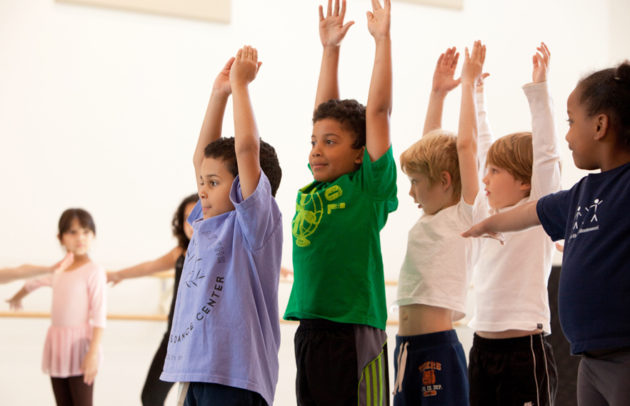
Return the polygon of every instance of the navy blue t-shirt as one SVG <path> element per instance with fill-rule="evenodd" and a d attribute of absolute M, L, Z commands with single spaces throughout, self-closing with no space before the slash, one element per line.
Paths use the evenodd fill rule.
<path fill-rule="evenodd" d="M 537 203 L 537 213 L 543 227 L 553 240 L 565 239 L 562 269 L 560 277 L 558 298 L 560 320 L 563 330 L 571 345 L 571 353 L 577 354 L 589 351 L 618 348 L 630 346 L 630 214 L 630 163 L 608 171 L 586 176 L 570 189 L 543 197 Z"/>

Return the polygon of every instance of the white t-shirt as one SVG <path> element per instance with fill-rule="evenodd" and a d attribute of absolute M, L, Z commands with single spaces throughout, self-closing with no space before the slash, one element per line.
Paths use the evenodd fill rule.
<path fill-rule="evenodd" d="M 487 331 L 498 332 L 512 329 L 525 330 L 542 329 L 546 332 L 550 333 L 550 315 L 547 288 L 547 282 L 551 268 L 554 245 L 540 225 L 523 231 L 508 233 L 504 233 L 504 245 L 493 239 L 483 238 L 478 240 L 480 249 L 476 268 L 473 274 L 473 283 L 475 299 L 474 315 L 468 326 L 478 331 Z M 528 100 L 532 117 L 533 165 L 530 195 L 512 207 L 504 208 L 499 211 L 506 211 L 554 192 L 560 190 L 560 158 L 558 152 L 552 110 L 552 103 L 546 82 L 526 84 L 523 88 Z M 477 223 L 492 214 L 499 212 L 491 210 L 482 186 L 473 206 L 473 220 Z M 491 145 L 487 141 L 490 136 L 487 123 L 480 121 L 479 146 Z M 486 151 L 479 151 L 481 161 L 485 162 Z"/>
<path fill-rule="evenodd" d="M 408 237 L 407 253 L 400 272 L 396 305 L 401 306 L 415 304 L 424 304 L 453 310 L 453 321 L 459 320 L 465 316 L 466 297 L 472 263 L 472 247 L 474 240 L 461 237 L 461 233 L 472 225 L 472 206 L 465 203 L 462 198 L 459 203 L 441 210 L 434 215 L 423 214 L 409 232 Z"/>

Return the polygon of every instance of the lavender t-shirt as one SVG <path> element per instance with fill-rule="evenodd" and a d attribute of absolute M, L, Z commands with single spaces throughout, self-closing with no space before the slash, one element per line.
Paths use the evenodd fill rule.
<path fill-rule="evenodd" d="M 259 393 L 268 404 L 272 405 L 278 377 L 278 354 L 280 336 L 277 293 L 282 249 L 282 230 L 281 213 L 274 198 L 267 177 L 261 172 L 259 183 L 254 193 L 243 201 L 238 175 L 229 194 L 235 210 L 204 220 L 199 201 L 188 219 L 195 231 L 189 245 L 177 296 L 173 324 L 161 380 L 174 382 L 208 382 L 245 389 Z"/>

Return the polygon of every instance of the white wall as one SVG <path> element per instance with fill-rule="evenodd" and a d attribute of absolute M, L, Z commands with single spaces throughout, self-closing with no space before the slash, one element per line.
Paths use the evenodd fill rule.
<path fill-rule="evenodd" d="M 169 225 L 172 213 L 181 198 L 195 190 L 191 156 L 214 77 L 224 63 L 244 42 L 256 46 L 264 63 L 251 91 L 261 136 L 276 147 L 285 175 L 277 198 L 285 217 L 284 265 L 291 267 L 290 221 L 293 214 L 295 191 L 311 179 L 306 166 L 311 126 L 310 119 L 320 57 L 316 1 L 277 0 L 273 1 L 232 0 L 232 22 L 226 25 L 60 4 L 50 0 L 0 0 L 0 267 L 26 262 L 51 263 L 62 255 L 55 237 L 58 215 L 69 206 L 85 206 L 96 218 L 98 236 L 92 257 L 110 269 L 155 257 L 174 246 Z M 575 169 L 564 141 L 566 98 L 580 76 L 630 57 L 630 30 L 624 19 L 630 11 L 626 0 L 594 1 L 590 0 L 520 1 L 466 0 L 462 12 L 394 1 L 392 25 L 394 80 L 393 144 L 396 157 L 420 135 L 435 58 L 448 46 L 464 47 L 479 37 L 488 44 L 487 71 L 493 75 L 487 81 L 488 109 L 496 135 L 529 128 L 529 113 L 520 86 L 531 79 L 531 54 L 542 39 L 552 50 L 551 90 L 555 99 L 557 127 L 564 161 L 564 186 L 570 186 L 584 174 Z M 369 0 L 349 0 L 348 18 L 356 21 L 343 44 L 340 71 L 342 96 L 366 101 L 374 44 L 366 29 L 365 16 Z M 407 195 L 408 181 L 401 172 L 398 181 L 400 204 L 381 235 L 387 279 L 395 279 L 404 254 L 407 230 L 419 214 Z M 456 130 L 458 90 L 446 102 L 445 127 Z M 141 306 L 124 295 L 114 293 L 111 302 L 125 301 L 121 307 Z M 283 349 L 282 369 L 294 368 L 290 350 Z M 292 393 L 293 381 L 283 376 L 282 391 Z M 232 134 L 230 107 L 225 120 L 225 134 Z M 0 287 L 0 295 L 7 296 L 16 285 Z"/>

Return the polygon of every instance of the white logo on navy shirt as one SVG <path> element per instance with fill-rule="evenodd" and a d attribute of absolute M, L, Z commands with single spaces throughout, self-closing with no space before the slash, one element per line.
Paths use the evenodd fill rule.
<path fill-rule="evenodd" d="M 596 197 L 588 207 L 577 206 L 573 221 L 573 225 L 569 239 L 574 239 L 580 234 L 599 230 L 597 211 L 599 207 L 604 201 Z"/>

